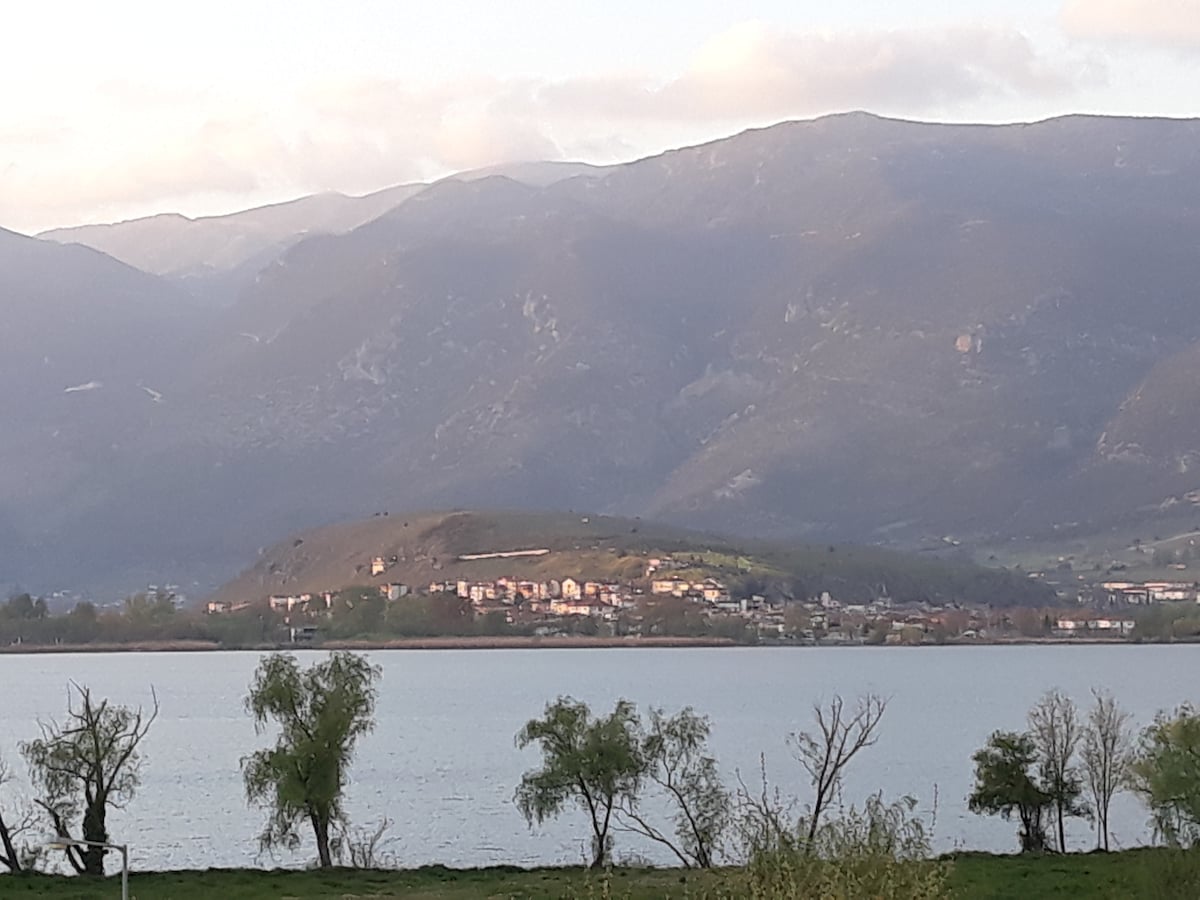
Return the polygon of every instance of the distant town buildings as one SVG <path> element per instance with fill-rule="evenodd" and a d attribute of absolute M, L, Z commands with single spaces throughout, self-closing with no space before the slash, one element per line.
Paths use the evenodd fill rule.
<path fill-rule="evenodd" d="M 467 605 L 477 619 L 491 617 L 535 634 L 551 634 L 585 620 L 620 634 L 645 634 L 665 619 L 654 609 L 671 605 L 675 615 L 711 623 L 726 621 L 756 635 L 817 644 L 873 643 L 910 644 L 1024 639 L 1093 640 L 1129 638 L 1137 627 L 1136 609 L 1147 605 L 1195 603 L 1200 599 L 1200 584 L 1178 581 L 1104 581 L 1080 589 L 1066 601 L 1071 607 L 1036 611 L 1020 607 L 1002 609 L 921 603 L 898 606 L 884 591 L 869 601 L 848 602 L 825 590 L 811 597 L 768 598 L 760 594 L 736 593 L 704 564 L 661 555 L 647 558 L 638 577 L 625 581 L 590 579 L 566 570 L 541 579 L 508 575 L 491 579 L 438 580 L 416 587 L 384 577 L 397 560 L 377 555 L 370 560 L 370 574 L 383 582 L 354 590 L 376 590 L 388 604 L 415 602 L 416 598 L 448 597 Z M 268 596 L 266 606 L 292 628 L 311 627 L 311 623 L 333 615 L 338 591 Z M 463 555 L 465 561 L 546 557 L 550 551 L 539 549 Z M 206 611 L 214 615 L 240 612 L 252 604 L 212 601 Z"/>
<path fill-rule="evenodd" d="M 1198 587 L 1195 583 L 1187 582 L 1149 581 L 1145 582 L 1107 581 L 1099 585 L 1104 601 L 1111 605 L 1144 605 L 1152 603 L 1173 602 L 1195 602 L 1198 598 Z"/>

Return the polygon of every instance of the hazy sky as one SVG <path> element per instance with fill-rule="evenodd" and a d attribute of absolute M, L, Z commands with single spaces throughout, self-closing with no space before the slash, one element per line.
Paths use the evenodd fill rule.
<path fill-rule="evenodd" d="M 6 3 L 0 50 L 0 226 L 26 231 L 89 221 L 110 221 L 166 210 L 195 215 L 227 211 L 327 189 L 356 193 L 504 161 L 551 157 L 610 163 L 787 119 L 853 109 L 932 120 L 1016 121 L 1068 112 L 1200 116 L 1200 0 L 744 0 L 429 0 L 43 0 Z"/>

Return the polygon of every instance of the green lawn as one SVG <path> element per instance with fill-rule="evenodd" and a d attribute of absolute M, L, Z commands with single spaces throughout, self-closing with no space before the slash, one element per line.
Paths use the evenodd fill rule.
<path fill-rule="evenodd" d="M 129 894 L 139 900 L 260 900 L 384 900 L 401 897 L 429 900 L 466 900 L 470 898 L 631 898 L 693 898 L 738 896 L 729 885 L 730 873 L 701 873 L 667 869 L 616 869 L 604 875 L 576 868 L 455 870 L 438 867 L 399 871 L 277 871 L 221 870 L 132 874 Z M 1200 898 L 1200 854 L 1185 855 L 1161 850 L 1141 850 L 1118 853 L 1033 858 L 968 854 L 955 858 L 951 882 L 958 897 L 968 900 L 1041 900 L 1045 898 L 1101 898 L 1115 900 Z M 120 877 L 97 880 L 51 876 L 13 877 L 0 877 L 0 898 L 47 898 L 51 900 L 98 900 L 120 897 Z"/>

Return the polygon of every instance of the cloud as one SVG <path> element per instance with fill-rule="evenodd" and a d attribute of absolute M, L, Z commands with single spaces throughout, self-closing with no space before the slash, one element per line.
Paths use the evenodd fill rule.
<path fill-rule="evenodd" d="M 1060 12 L 1060 22 L 1064 30 L 1073 37 L 1107 42 L 1139 45 L 1186 51 L 1200 51 L 1200 0 L 1066 0 Z"/>
<path fill-rule="evenodd" d="M 314 143 L 332 135 L 357 146 L 369 158 L 408 159 L 428 175 L 515 161 L 561 158 L 562 150 L 550 137 L 548 125 L 527 102 L 512 103 L 514 96 L 525 92 L 518 84 L 487 77 L 475 77 L 415 89 L 397 80 L 367 79 L 318 86 L 306 92 L 305 103 L 310 121 L 308 131 Z"/>
<path fill-rule="evenodd" d="M 976 27 L 847 33 L 781 32 L 752 21 L 717 36 L 696 54 L 688 71 L 662 83 L 629 75 L 569 80 L 543 87 L 537 95 L 554 115 L 693 120 L 792 117 L 853 108 L 912 114 L 949 109 L 990 97 L 1012 95 L 1034 98 L 1068 94 L 1094 74 L 1086 65 L 1049 61 L 1039 56 L 1029 39 L 1017 30 Z"/>
<path fill-rule="evenodd" d="M 349 77 L 298 84 L 248 82 L 239 88 L 107 80 L 82 91 L 70 86 L 39 108 L 54 110 L 53 119 L 31 107 L 15 124 L 9 119 L 0 147 L 0 222 L 11 227 L 39 228 L 164 211 L 212 212 L 324 190 L 358 192 L 504 162 L 570 157 L 608 162 L 783 119 L 858 108 L 902 116 L 972 115 L 983 100 L 1066 98 L 1096 78 L 1097 70 L 1070 58 L 1050 60 L 1019 30 L 978 26 L 832 33 L 784 30 L 751 21 L 712 37 L 676 72 L 604 72 L 555 80 L 474 75 L 430 84 L 376 77 Z"/>

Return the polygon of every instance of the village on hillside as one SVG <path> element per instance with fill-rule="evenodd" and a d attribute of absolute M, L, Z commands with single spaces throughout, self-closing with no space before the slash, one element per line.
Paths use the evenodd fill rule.
<path fill-rule="evenodd" d="M 823 591 L 815 597 L 737 591 L 692 556 L 646 556 L 641 576 L 621 581 L 592 580 L 575 573 L 539 580 L 512 575 L 488 579 L 458 578 L 411 586 L 388 577 L 394 560 L 379 555 L 370 560 L 371 585 L 293 594 L 279 593 L 252 601 L 211 601 L 205 610 L 213 616 L 265 607 L 295 641 L 319 639 L 341 615 L 372 599 L 383 606 L 378 622 L 391 615 L 403 620 L 407 607 L 431 603 L 443 611 L 440 633 L 522 634 L 536 636 L 579 634 L 618 636 L 714 636 L 740 641 L 772 640 L 821 645 L 856 644 L 903 644 L 1027 640 L 1114 640 L 1136 638 L 1140 611 L 1160 604 L 1197 607 L 1199 585 L 1189 582 L 1103 582 L 1083 587 L 1057 607 L 996 609 L 965 604 L 897 603 L 884 591 L 868 602 L 855 602 Z M 551 555 L 547 548 L 461 555 L 458 562 L 511 559 L 515 570 L 523 560 Z"/>

